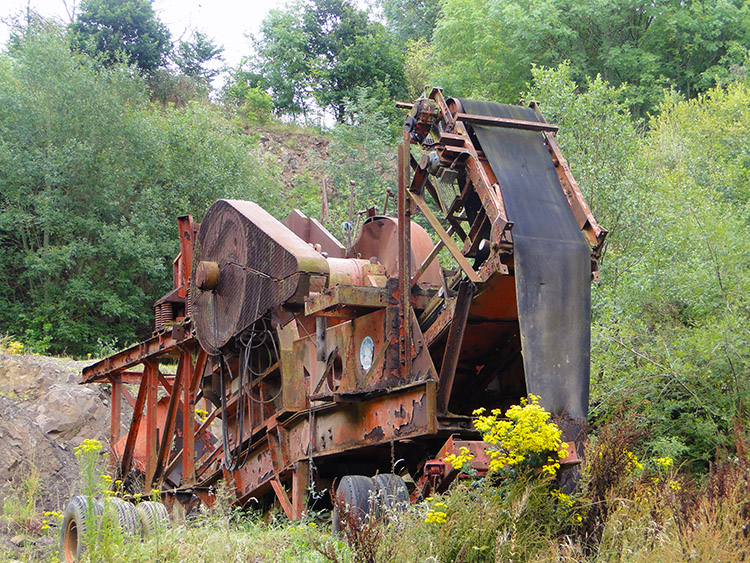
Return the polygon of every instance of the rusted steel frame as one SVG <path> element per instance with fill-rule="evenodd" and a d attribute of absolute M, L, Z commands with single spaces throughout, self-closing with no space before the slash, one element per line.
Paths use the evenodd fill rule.
<path fill-rule="evenodd" d="M 424 181 L 423 187 L 427 189 L 427 190 L 439 206 L 442 212 L 445 213 L 445 208 L 444 204 L 439 196 L 436 188 L 429 179 L 429 174 Z M 410 165 L 412 169 L 416 171 L 422 169 L 427 170 L 427 166 L 426 162 L 418 162 L 410 153 Z"/>
<path fill-rule="evenodd" d="M 427 256 L 411 279 L 411 287 L 415 286 L 420 278 L 429 267 L 435 258 L 438 256 L 439 252 L 443 247 L 444 243 L 441 238 L 433 248 L 429 255 Z M 451 225 L 446 232 L 447 236 L 451 236 L 455 228 Z"/>
<path fill-rule="evenodd" d="M 486 116 L 469 114 L 458 112 L 454 116 L 456 120 L 479 125 L 501 127 L 526 130 L 548 132 L 557 132 L 559 128 L 557 125 L 540 122 Z"/>
<path fill-rule="evenodd" d="M 460 283 L 454 311 L 454 318 L 450 328 L 445 346 L 439 378 L 437 404 L 438 412 L 447 412 L 451 395 L 463 337 L 475 288 L 474 284 L 467 282 Z"/>
<path fill-rule="evenodd" d="M 290 520 L 294 520 L 294 510 L 291 502 L 290 501 L 278 476 L 276 476 L 270 481 L 271 485 L 280 504 L 285 513 Z"/>
<path fill-rule="evenodd" d="M 304 516 L 310 481 L 310 465 L 308 460 L 295 462 L 292 477 L 292 511 L 294 520 L 299 520 Z"/>
<path fill-rule="evenodd" d="M 178 365 L 173 387 L 170 391 L 170 398 L 168 406 L 166 419 L 158 452 L 156 467 L 154 473 L 154 480 L 160 480 L 162 476 L 162 471 L 167 464 L 172 445 L 181 388 L 183 385 L 187 385 L 186 381 L 192 374 L 192 360 L 190 350 L 183 347 Z M 187 413 L 183 405 L 183 418 L 190 418 L 190 413 Z"/>
<path fill-rule="evenodd" d="M 109 377 L 112 385 L 111 402 L 110 447 L 111 447 L 120 440 L 121 418 L 122 392 L 123 386 L 121 379 L 117 373 Z M 112 455 L 109 462 L 113 469 L 116 461 Z"/>
<path fill-rule="evenodd" d="M 567 161 L 560 150 L 554 134 L 546 132 L 544 137 L 556 168 L 564 192 L 572 209 L 573 213 L 597 258 L 601 252 L 602 246 L 608 231 L 599 225 L 592 213 L 571 171 Z M 532 102 L 528 105 L 534 110 L 540 121 L 545 122 L 542 112 L 537 102 Z"/>
<path fill-rule="evenodd" d="M 404 141 L 400 147 L 398 158 L 399 173 L 398 178 L 398 236 L 399 244 L 398 255 L 399 277 L 398 283 L 399 289 L 399 360 L 401 368 L 401 377 L 408 378 L 411 372 L 410 322 L 411 316 L 411 263 L 410 251 L 411 215 L 411 203 L 407 196 L 407 185 L 409 185 L 410 167 L 410 146 L 409 133 L 404 132 Z"/>
<path fill-rule="evenodd" d="M 478 235 L 484 225 L 487 223 L 488 219 L 484 208 L 480 208 L 474 221 L 471 226 L 467 239 L 464 244 L 464 252 L 467 254 L 471 254 L 477 250 L 481 240 Z"/>
<path fill-rule="evenodd" d="M 512 228 L 513 223 L 508 220 L 500 188 L 497 183 L 491 182 L 481 163 L 476 147 L 471 143 L 470 138 L 464 124 L 456 119 L 449 109 L 440 89 L 435 88 L 429 96 L 436 101 L 442 112 L 443 126 L 442 130 L 451 133 L 460 132 L 464 142 L 464 149 L 471 157 L 465 165 L 468 174 L 492 224 L 498 223 L 499 233 L 504 233 Z M 440 141 L 441 129 L 436 126 L 433 130 Z M 449 147 L 445 147 L 441 152 L 446 151 L 450 152 Z"/>
<path fill-rule="evenodd" d="M 223 451 L 223 445 L 220 445 L 204 459 L 200 465 L 195 471 L 196 477 L 202 475 L 205 470 L 216 460 L 217 456 L 221 455 Z"/>
<path fill-rule="evenodd" d="M 159 371 L 157 371 L 158 379 L 159 381 L 165 389 L 168 395 L 172 395 L 173 384 L 176 379 L 176 376 L 168 378 L 163 374 Z M 172 383 L 170 383 L 169 379 L 172 379 Z"/>
<path fill-rule="evenodd" d="M 158 398 L 157 394 L 159 381 L 158 380 L 158 366 L 154 360 L 149 360 L 144 363 L 144 381 L 141 385 L 146 387 L 147 398 L 146 405 L 146 452 L 145 490 L 150 491 L 153 484 L 153 478 L 156 467 L 158 444 L 157 411 L 157 406 Z"/>
<path fill-rule="evenodd" d="M 599 225 L 591 212 L 573 175 L 566 160 L 562 156 L 554 136 L 549 133 L 544 133 L 550 151 L 558 162 L 556 167 L 560 181 L 573 213 L 597 258 L 600 255 L 607 231 Z"/>
<path fill-rule="evenodd" d="M 162 333 L 102 360 L 83 369 L 82 383 L 87 383 L 106 378 L 111 374 L 134 366 L 143 363 L 148 359 L 163 355 L 168 355 L 174 351 L 178 341 L 172 337 L 172 330 Z"/>
<path fill-rule="evenodd" d="M 445 246 L 455 259 L 470 281 L 475 282 L 480 282 L 481 280 L 471 265 L 455 244 L 448 233 L 445 231 L 437 218 L 429 208 L 423 197 L 411 192 L 410 198 L 414 201 L 425 216 L 431 226 Z"/>
<path fill-rule="evenodd" d="M 193 434 L 190 425 L 195 420 L 190 416 L 183 438 L 183 447 L 174 457 L 164 471 L 164 475 L 169 476 L 180 461 L 183 461 L 182 486 L 191 484 L 195 478 L 192 472 L 194 468 L 194 438 L 202 433 L 214 419 L 221 409 L 214 409 L 214 410 Z M 193 453 L 188 456 L 189 462 L 185 463 L 184 454 L 186 450 Z M 183 393 L 188 389 L 183 386 Z M 188 446 L 188 438 L 192 445 Z"/>
<path fill-rule="evenodd" d="M 195 479 L 195 437 L 205 430 L 220 410 L 216 408 L 194 434 L 194 421 L 195 397 L 207 360 L 207 353 L 200 347 L 190 380 L 185 382 L 183 404 L 185 409 L 183 419 L 183 466 L 182 475 L 183 483 L 193 483 Z"/>
<path fill-rule="evenodd" d="M 193 346 L 198 348 L 198 352 L 195 365 L 189 387 L 190 392 L 194 395 L 197 394 L 199 384 L 207 362 L 208 355 L 206 351 L 201 348 L 196 346 L 197 342 L 195 339 L 190 342 Z"/>
<path fill-rule="evenodd" d="M 431 345 L 443 332 L 450 323 L 454 315 L 456 301 L 455 298 L 446 301 L 445 309 L 443 309 L 435 320 L 426 331 L 424 331 L 425 342 L 427 346 Z"/>
<path fill-rule="evenodd" d="M 147 392 L 147 385 L 141 384 L 134 407 L 133 415 L 126 442 L 121 463 L 120 474 L 120 478 L 124 481 L 128 474 L 133 459 L 136 440 L 143 414 L 144 405 L 146 400 Z"/>
<path fill-rule="evenodd" d="M 181 261 L 183 270 L 182 273 L 184 284 L 182 284 L 178 293 L 179 297 L 186 297 L 186 290 L 191 276 L 194 245 L 194 234 L 195 232 L 193 218 L 191 215 L 178 217 L 177 221 L 180 235 Z"/>
<path fill-rule="evenodd" d="M 122 394 L 130 405 L 132 407 L 130 408 L 135 408 L 135 399 L 128 389 L 123 385 L 121 388 Z"/>
<path fill-rule="evenodd" d="M 387 295 L 385 290 L 379 287 L 357 286 L 343 286 L 337 285 L 305 300 L 305 315 L 312 315 L 343 307 L 356 307 L 372 309 L 382 308 L 387 305 Z"/>
<path fill-rule="evenodd" d="M 143 372 L 125 371 L 115 372 L 118 373 L 122 383 L 127 384 L 133 384 L 140 385 L 143 377 Z"/>

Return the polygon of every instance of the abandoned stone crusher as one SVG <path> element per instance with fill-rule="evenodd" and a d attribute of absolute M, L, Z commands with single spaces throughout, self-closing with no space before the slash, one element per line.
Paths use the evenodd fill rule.
<path fill-rule="evenodd" d="M 190 216 L 178 218 L 181 251 L 174 263 L 174 289 L 157 302 L 153 337 L 85 368 L 83 383 L 106 382 L 112 386 L 111 449 L 119 478 L 132 488 L 159 489 L 165 504 L 209 502 L 219 479 L 233 484 L 237 504 L 257 503 L 280 506 L 292 520 L 302 518 L 312 497 L 330 508 L 331 495 L 314 493 L 335 490 L 351 504 L 385 489 L 412 501 L 432 491 L 444 491 L 458 473 L 444 458 L 466 446 L 476 455 L 472 464 L 480 474 L 488 468 L 484 445 L 472 424 L 472 411 L 479 407 L 506 408 L 533 392 L 556 418 L 570 447 L 563 466 L 577 464 L 588 406 L 590 337 L 590 282 L 598 273 L 598 259 L 606 234 L 592 215 L 556 143 L 557 126 L 546 123 L 537 105 L 507 105 L 446 97 L 437 89 L 402 108 L 410 109 L 398 155 L 397 215 L 383 216 L 371 207 L 350 247 L 343 246 L 319 222 L 296 211 L 281 222 L 253 202 L 221 200 L 209 208 L 199 225 Z M 127 433 L 120 432 L 123 400 L 134 410 Z M 412 219 L 421 213 L 426 229 Z"/>

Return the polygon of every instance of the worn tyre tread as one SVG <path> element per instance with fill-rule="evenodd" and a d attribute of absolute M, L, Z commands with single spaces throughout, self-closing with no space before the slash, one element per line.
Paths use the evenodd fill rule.
<path fill-rule="evenodd" d="M 373 479 L 376 491 L 378 504 L 378 515 L 386 514 L 395 510 L 405 510 L 410 504 L 410 497 L 405 483 L 400 476 L 390 473 L 376 475 Z"/>
<path fill-rule="evenodd" d="M 109 499 L 115 507 L 118 517 L 118 522 L 120 527 L 126 535 L 134 536 L 140 533 L 141 527 L 137 511 L 135 505 L 132 503 L 116 497 Z"/>
<path fill-rule="evenodd" d="M 159 502 L 149 501 L 144 501 L 135 506 L 141 525 L 141 532 L 144 538 L 147 538 L 154 534 L 157 530 L 166 528 L 170 522 L 168 513 L 165 505 Z"/>
<path fill-rule="evenodd" d="M 372 478 L 360 475 L 348 475 L 343 477 L 340 481 L 336 491 L 336 497 L 344 502 L 350 511 L 354 511 L 354 515 L 361 520 L 367 519 L 372 511 L 375 494 L 375 484 Z M 341 529 L 342 525 L 341 516 L 337 503 L 334 503 L 334 508 L 332 514 L 332 528 L 334 533 L 338 533 Z"/>
<path fill-rule="evenodd" d="M 89 501 L 87 497 L 83 495 L 77 495 L 70 500 L 63 513 L 63 519 L 61 527 L 61 550 L 62 560 L 68 562 L 72 562 L 80 559 L 85 550 L 83 539 L 86 535 L 89 523 Z M 99 500 L 94 499 L 92 509 L 93 516 L 101 516 L 103 512 L 103 506 Z M 67 534 L 75 532 L 75 538 L 70 538 L 70 545 L 67 545 Z"/>

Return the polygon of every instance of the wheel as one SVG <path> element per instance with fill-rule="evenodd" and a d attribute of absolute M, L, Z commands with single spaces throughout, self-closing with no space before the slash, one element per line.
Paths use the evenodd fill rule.
<path fill-rule="evenodd" d="M 149 501 L 144 501 L 135 506 L 140 521 L 142 534 L 144 538 L 148 538 L 158 530 L 166 528 L 170 524 L 168 513 L 165 505 L 159 502 Z"/>
<path fill-rule="evenodd" d="M 346 516 L 362 521 L 370 515 L 375 496 L 375 485 L 373 479 L 364 476 L 356 475 L 342 477 L 335 495 L 338 502 L 334 502 L 334 507 L 332 515 L 332 530 L 334 534 L 339 533 L 348 519 Z M 343 503 L 347 508 L 348 515 L 340 514 L 340 503 Z"/>
<path fill-rule="evenodd" d="M 92 506 L 89 508 L 89 498 L 80 495 L 72 498 L 64 510 L 61 534 L 61 548 L 63 559 L 66 563 L 72 563 L 79 559 L 85 549 L 85 543 L 84 539 L 90 526 L 94 525 L 93 518 L 102 515 L 102 505 L 98 500 L 92 499 Z"/>
<path fill-rule="evenodd" d="M 117 513 L 119 526 L 125 534 L 130 536 L 139 535 L 141 527 L 138 514 L 135 505 L 132 503 L 116 497 L 112 497 L 108 502 L 112 503 Z"/>
<path fill-rule="evenodd" d="M 401 477 L 394 474 L 378 474 L 373 479 L 375 486 L 378 505 L 378 515 L 386 515 L 397 510 L 405 510 L 410 504 L 410 497 L 405 483 Z"/>

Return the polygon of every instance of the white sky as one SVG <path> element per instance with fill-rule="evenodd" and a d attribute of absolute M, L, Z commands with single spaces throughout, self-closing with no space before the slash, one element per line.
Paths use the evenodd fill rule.
<path fill-rule="evenodd" d="M 282 7 L 286 4 L 285 0 L 154 0 L 154 8 L 159 19 L 168 26 L 174 43 L 180 38 L 188 39 L 190 30 L 195 29 L 208 35 L 217 44 L 225 47 L 224 55 L 225 63 L 234 67 L 243 57 L 251 54 L 251 44 L 244 34 L 258 32 L 262 21 L 270 9 Z M 66 23 L 70 21 L 64 0 L 0 0 L 0 44 L 4 44 L 8 37 L 9 28 L 6 22 L 10 16 L 25 12 L 27 4 L 44 16 L 55 17 Z M 80 0 L 66 0 L 68 7 L 79 4 Z"/>

